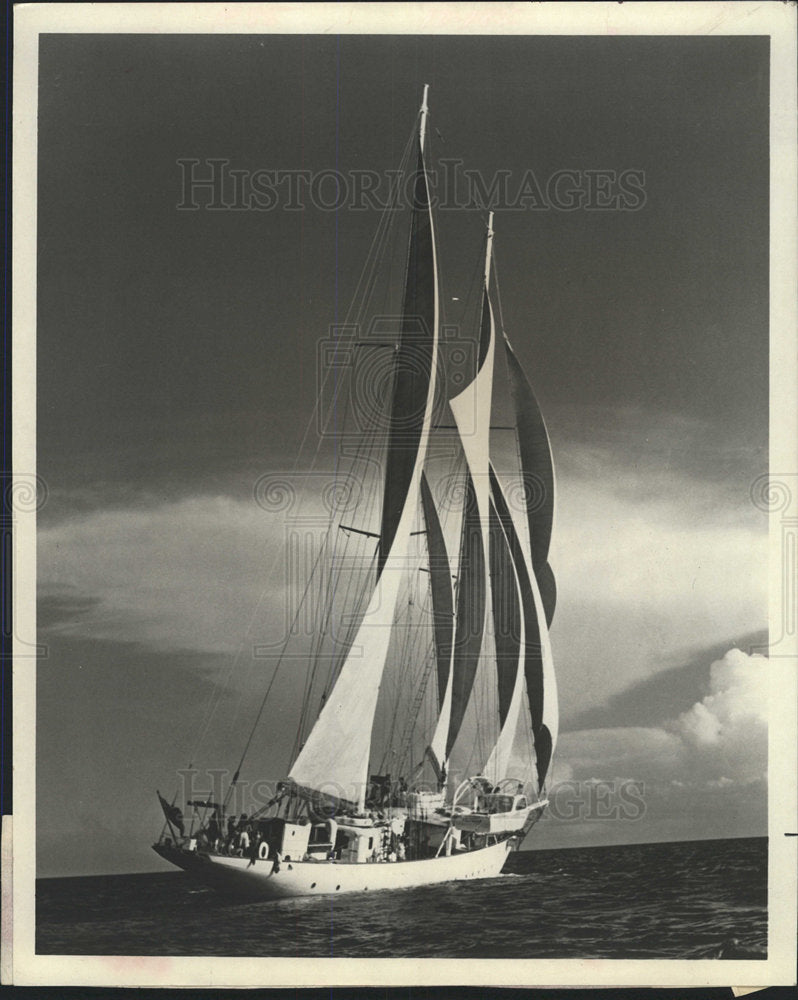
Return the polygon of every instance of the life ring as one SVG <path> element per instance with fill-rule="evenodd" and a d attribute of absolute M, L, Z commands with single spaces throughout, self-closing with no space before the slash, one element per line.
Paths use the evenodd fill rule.
<path fill-rule="evenodd" d="M 268 843 L 262 841 L 259 847 L 258 854 L 259 858 L 264 860 L 268 858 L 269 850 Z"/>

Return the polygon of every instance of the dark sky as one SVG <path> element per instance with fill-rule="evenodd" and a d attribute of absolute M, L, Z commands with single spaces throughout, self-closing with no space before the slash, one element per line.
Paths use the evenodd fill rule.
<path fill-rule="evenodd" d="M 434 153 L 460 159 L 486 177 L 508 169 L 511 194 L 530 168 L 543 186 L 557 169 L 645 171 L 646 204 L 640 212 L 505 211 L 497 216 L 497 247 L 508 328 L 533 369 L 544 407 L 617 404 L 672 411 L 715 423 L 761 445 L 766 409 L 768 38 L 454 38 L 119 36 L 43 36 L 41 61 L 39 213 L 40 464 L 68 477 L 88 459 L 109 479 L 168 471 L 174 476 L 207 474 L 220 460 L 208 443 L 230 458 L 268 457 L 277 438 L 291 451 L 314 394 L 315 342 L 347 302 L 377 220 L 375 211 L 180 212 L 182 158 L 227 158 L 235 169 L 392 169 L 399 161 L 424 81 L 431 85 Z"/>
<path fill-rule="evenodd" d="M 530 169 L 541 186 L 558 170 L 642 171 L 646 203 L 635 212 L 497 207 L 496 244 L 505 324 L 532 379 L 550 428 L 561 483 L 559 659 L 565 722 L 607 705 L 602 725 L 635 725 L 635 718 L 611 710 L 621 693 L 710 652 L 702 678 L 719 648 L 762 628 L 767 617 L 737 572 L 723 573 L 725 552 L 735 569 L 751 558 L 751 538 L 765 530 L 747 500 L 751 481 L 766 469 L 768 404 L 768 38 L 739 37 L 147 36 L 43 35 L 40 42 L 38 262 L 38 470 L 49 485 L 38 574 L 49 612 L 49 662 L 40 673 L 40 816 L 74 814 L 71 847 L 56 858 L 44 847 L 50 873 L 96 869 L 79 846 L 93 800 L 60 769 L 66 735 L 77 767 L 94 768 L 97 794 L 110 796 L 138 754 L 143 780 L 131 782 L 133 807 L 110 827 L 137 829 L 124 865 L 145 867 L 151 784 L 184 762 L 174 737 L 201 716 L 211 678 L 225 671 L 237 638 L 189 640 L 189 617 L 203 604 L 209 619 L 237 585 L 221 498 L 249 500 L 255 478 L 292 462 L 317 394 L 317 344 L 344 315 L 379 217 L 376 210 L 294 211 L 182 211 L 182 159 L 224 158 L 237 170 L 392 170 L 402 155 L 425 83 L 430 83 L 432 157 L 461 158 L 486 180 L 505 170 L 511 195 Z M 447 306 L 455 319 L 483 233 L 483 212 L 439 212 L 439 248 Z M 694 546 L 697 523 L 716 577 L 685 606 L 672 596 L 691 580 L 632 567 L 641 550 L 665 561 Z M 156 548 L 205 588 L 176 594 L 164 577 L 162 607 L 191 606 L 177 636 L 141 597 L 159 571 L 146 561 Z M 166 536 L 204 530 L 202 568 L 185 566 Z M 131 746 L 104 769 L 98 718 L 117 730 Z M 707 691 L 688 681 L 669 711 L 686 711 Z M 240 560 L 249 558 L 251 524 L 241 515 Z M 221 506 L 191 521 L 208 496 Z M 578 588 L 591 571 L 594 594 Z M 173 718 L 182 703 L 189 721 Z"/>

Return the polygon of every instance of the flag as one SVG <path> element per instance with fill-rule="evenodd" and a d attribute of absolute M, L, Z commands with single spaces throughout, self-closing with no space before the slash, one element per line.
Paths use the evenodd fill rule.
<path fill-rule="evenodd" d="M 184 824 L 182 810 L 177 806 L 168 802 L 161 796 L 160 792 L 157 792 L 158 797 L 165 816 L 168 822 L 172 825 L 177 828 L 182 837 L 184 834 Z"/>

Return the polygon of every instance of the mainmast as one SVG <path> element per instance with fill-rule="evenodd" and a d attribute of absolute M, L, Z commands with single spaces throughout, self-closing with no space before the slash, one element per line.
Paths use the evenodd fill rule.
<path fill-rule="evenodd" d="M 422 153 L 424 149 L 428 111 L 428 95 L 429 85 L 425 84 L 424 86 L 422 103 L 420 111 L 419 145 Z"/>
<path fill-rule="evenodd" d="M 436 378 L 439 313 L 434 231 L 423 152 L 428 110 L 426 85 L 418 124 L 418 153 L 414 184 L 409 249 L 405 280 L 401 331 L 394 357 L 393 385 L 375 587 L 334 686 L 288 776 L 299 793 L 307 797 L 322 796 L 359 812 L 364 810 L 373 721 L 393 628 L 398 596 L 407 571 L 408 546 L 417 511 L 422 471 L 431 427 Z"/>
<path fill-rule="evenodd" d="M 463 722 L 483 649 L 489 586 L 487 541 L 489 533 L 489 451 L 495 338 L 494 321 L 489 292 L 490 271 L 493 239 L 493 213 L 490 213 L 486 238 L 484 274 L 485 278 L 479 321 L 479 338 L 474 377 L 459 394 L 449 401 L 466 459 L 465 496 L 458 575 L 457 616 L 452 691 L 452 707 L 446 746 L 447 761 L 451 753 Z"/>

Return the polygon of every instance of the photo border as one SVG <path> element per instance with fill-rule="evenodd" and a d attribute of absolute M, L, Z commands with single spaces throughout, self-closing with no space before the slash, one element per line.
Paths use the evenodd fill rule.
<path fill-rule="evenodd" d="M 784 523 L 791 518 L 798 529 L 796 358 L 798 248 L 796 244 L 796 6 L 777 2 L 596 3 L 266 4 L 27 4 L 14 9 L 13 306 L 13 448 L 15 481 L 36 473 L 36 244 L 38 36 L 42 33 L 283 33 L 523 35 L 767 35 L 771 38 L 770 117 L 770 484 L 786 482 L 794 497 L 791 509 L 770 512 L 770 637 L 792 620 L 792 628 L 770 647 L 768 953 L 767 960 L 467 959 L 254 958 L 36 955 L 35 950 L 35 655 L 15 637 L 13 744 L 16 798 L 13 825 L 4 817 L 2 851 L 12 853 L 12 879 L 4 879 L 3 981 L 21 985 L 256 987 L 447 985 L 535 986 L 723 986 L 730 982 L 775 985 L 795 982 L 796 882 L 796 830 L 796 707 L 798 700 L 795 610 L 787 603 L 795 597 L 784 577 Z M 15 513 L 14 636 L 36 636 L 36 511 Z"/>

